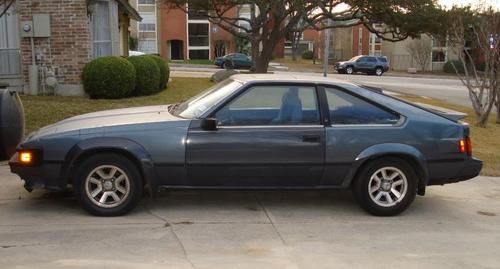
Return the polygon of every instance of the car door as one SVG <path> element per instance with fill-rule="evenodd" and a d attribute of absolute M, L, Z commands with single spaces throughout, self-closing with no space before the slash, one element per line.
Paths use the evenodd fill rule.
<path fill-rule="evenodd" d="M 245 67 L 246 65 L 246 55 L 242 54 L 235 54 L 234 59 L 233 57 L 233 61 L 234 63 L 236 68 Z"/>
<path fill-rule="evenodd" d="M 325 151 L 325 129 L 322 125 L 316 87 L 309 85 L 275 84 L 277 85 L 254 85 L 245 89 L 233 99 L 217 108 L 209 117 L 216 117 L 218 124 L 217 130 L 211 131 L 204 130 L 194 121 L 188 132 L 187 155 L 187 167 L 190 186 L 278 187 L 301 187 L 317 185 L 322 177 Z"/>
<path fill-rule="evenodd" d="M 361 57 L 356 61 L 355 66 L 357 71 L 365 72 L 369 67 L 369 65 L 367 57 Z"/>
<path fill-rule="evenodd" d="M 365 71 L 369 71 L 371 72 L 375 71 L 375 69 L 377 65 L 378 62 L 377 61 L 375 57 L 367 57 L 368 62 L 367 63 L 367 70 Z"/>

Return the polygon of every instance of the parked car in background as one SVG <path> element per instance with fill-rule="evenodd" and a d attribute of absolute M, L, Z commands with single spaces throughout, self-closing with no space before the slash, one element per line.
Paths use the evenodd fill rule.
<path fill-rule="evenodd" d="M 215 65 L 220 67 L 224 69 L 250 69 L 252 66 L 252 61 L 250 57 L 242 53 L 232 53 L 221 57 L 217 57 L 214 62 Z"/>
<path fill-rule="evenodd" d="M 82 206 L 92 214 L 110 216 L 127 213 L 138 203 L 145 185 L 154 193 L 161 187 L 172 189 L 200 188 L 267 189 L 352 189 L 357 202 L 370 214 L 387 216 L 399 214 L 410 206 L 417 194 L 424 195 L 427 186 L 451 183 L 469 179 L 478 175 L 483 163 L 472 156 L 469 126 L 453 119 L 362 86 L 326 78 L 279 75 L 248 75 L 235 75 L 187 101 L 178 104 L 111 110 L 76 116 L 43 128 L 27 137 L 10 161 L 11 170 L 24 180 L 26 189 L 40 188 L 63 190 L 72 185 Z"/>
<path fill-rule="evenodd" d="M 352 58 L 348 61 L 339 62 L 335 63 L 334 68 L 338 73 L 343 74 L 353 74 L 357 72 L 365 73 L 367 74 L 381 76 L 389 70 L 389 62 L 385 56 L 365 56 L 361 55 Z"/>

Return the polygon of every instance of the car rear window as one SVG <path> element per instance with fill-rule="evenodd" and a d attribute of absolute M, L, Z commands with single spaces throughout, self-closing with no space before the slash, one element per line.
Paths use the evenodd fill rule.
<path fill-rule="evenodd" d="M 387 61 L 388 60 L 384 57 L 378 57 L 378 59 L 381 63 L 382 62 L 386 63 Z"/>
<path fill-rule="evenodd" d="M 330 114 L 330 119 L 332 124 L 339 125 L 384 124 L 395 124 L 399 121 L 400 116 L 394 113 L 389 112 L 384 109 L 364 100 L 339 89 L 333 88 L 326 88 L 326 93 Z"/>

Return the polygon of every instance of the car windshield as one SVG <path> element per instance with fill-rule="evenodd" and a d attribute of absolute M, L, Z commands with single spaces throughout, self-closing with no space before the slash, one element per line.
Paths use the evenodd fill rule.
<path fill-rule="evenodd" d="M 227 79 L 217 84 L 197 95 L 191 98 L 184 102 L 174 105 L 171 111 L 172 114 L 180 117 L 187 118 L 197 118 L 207 111 L 216 104 L 227 96 L 231 94 L 242 85 L 242 83 L 231 79 Z"/>
<path fill-rule="evenodd" d="M 361 57 L 362 56 L 356 56 L 352 58 L 348 61 L 352 61 L 350 62 L 355 61 Z"/>

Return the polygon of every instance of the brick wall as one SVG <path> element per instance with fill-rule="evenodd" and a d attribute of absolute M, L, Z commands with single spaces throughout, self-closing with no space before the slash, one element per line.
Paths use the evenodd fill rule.
<path fill-rule="evenodd" d="M 36 55 L 41 56 L 37 60 L 37 64 L 41 65 L 45 64 L 54 68 L 59 84 L 66 84 L 75 85 L 80 84 L 80 77 L 81 71 L 86 63 L 90 60 L 91 52 L 89 20 L 87 13 L 87 7 L 86 0 L 18 0 L 17 6 L 20 21 L 32 21 L 32 14 L 49 14 L 51 21 L 51 37 L 49 43 L 49 38 L 35 38 L 35 47 Z M 32 52 L 30 38 L 21 38 L 21 50 L 24 76 L 26 85 L 28 83 L 28 71 L 29 67 L 32 63 Z"/>

